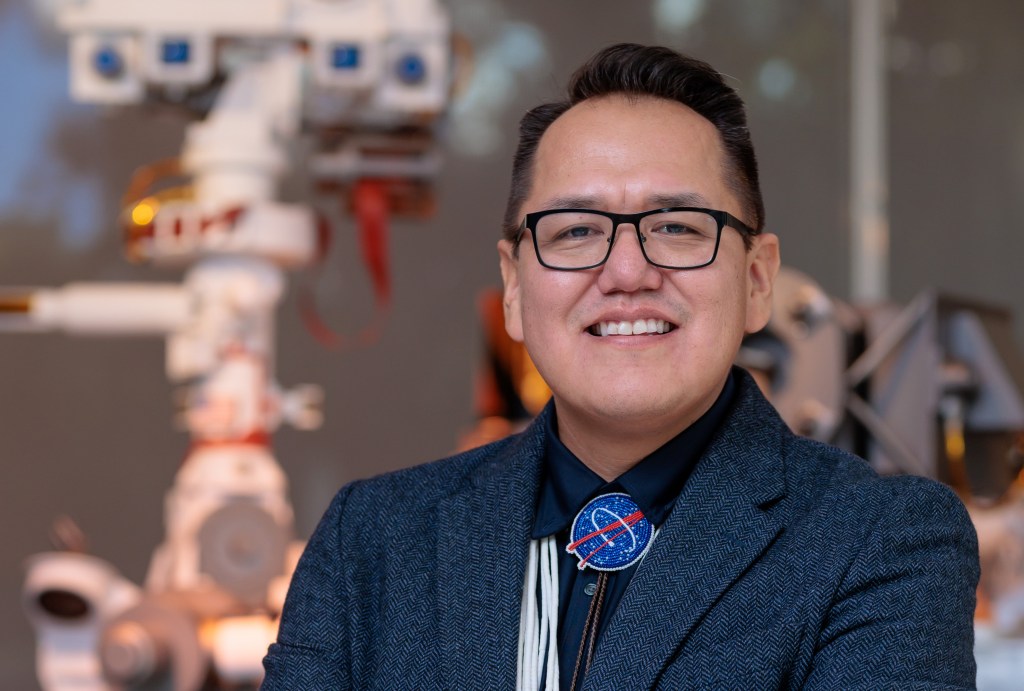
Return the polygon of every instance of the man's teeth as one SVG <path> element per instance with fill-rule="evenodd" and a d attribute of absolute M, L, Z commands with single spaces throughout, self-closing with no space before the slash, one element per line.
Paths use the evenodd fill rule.
<path fill-rule="evenodd" d="M 620 335 L 664 334 L 672 329 L 671 325 L 662 319 L 638 319 L 634 321 L 616 321 L 600 322 L 597 329 L 599 336 Z"/>

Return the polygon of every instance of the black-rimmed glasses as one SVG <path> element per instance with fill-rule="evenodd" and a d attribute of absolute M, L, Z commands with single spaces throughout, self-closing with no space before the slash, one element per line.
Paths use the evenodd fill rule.
<path fill-rule="evenodd" d="M 583 270 L 597 267 L 605 263 L 610 255 L 618 227 L 623 224 L 634 225 L 644 257 L 650 264 L 663 268 L 680 270 L 701 268 L 712 263 L 717 255 L 722 229 L 727 226 L 751 236 L 757 233 L 728 212 L 696 207 L 671 207 L 630 214 L 621 214 L 588 209 L 551 209 L 527 214 L 513 243 L 518 247 L 526 230 L 530 230 L 539 262 L 547 268 L 559 270 Z"/>

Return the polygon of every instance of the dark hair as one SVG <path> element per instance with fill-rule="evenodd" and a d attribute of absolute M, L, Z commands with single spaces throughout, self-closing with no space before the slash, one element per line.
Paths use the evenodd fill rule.
<path fill-rule="evenodd" d="M 551 124 L 573 106 L 588 99 L 616 94 L 632 97 L 652 97 L 675 101 L 687 106 L 713 124 L 721 137 L 728 163 L 727 182 L 741 201 L 747 224 L 758 233 L 764 228 L 764 208 L 758 180 L 757 163 L 747 123 L 743 102 L 734 89 L 726 84 L 722 75 L 708 64 L 664 47 L 622 43 L 606 48 L 595 55 L 572 76 L 567 90 L 568 100 L 543 104 L 528 111 L 520 121 L 520 139 L 513 161 L 511 186 L 503 226 L 504 237 L 512 241 L 521 225 L 520 208 L 530 191 L 535 154 L 541 138 Z M 749 249 L 749 237 L 743 235 Z"/>

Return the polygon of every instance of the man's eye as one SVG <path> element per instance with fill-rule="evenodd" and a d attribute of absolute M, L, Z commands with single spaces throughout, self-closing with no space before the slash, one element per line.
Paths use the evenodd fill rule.
<path fill-rule="evenodd" d="M 574 225 L 564 229 L 555 236 L 554 240 L 571 240 L 588 239 L 596 237 L 601 234 L 600 229 L 592 226 L 584 225 Z"/>
<path fill-rule="evenodd" d="M 668 236 L 677 236 L 684 235 L 701 234 L 699 230 L 691 226 L 679 223 L 666 223 L 653 228 L 652 232 Z"/>

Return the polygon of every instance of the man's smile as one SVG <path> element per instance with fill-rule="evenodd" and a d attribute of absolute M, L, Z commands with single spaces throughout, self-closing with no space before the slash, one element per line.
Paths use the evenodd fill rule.
<path fill-rule="evenodd" d="M 659 318 L 639 318 L 634 320 L 618 320 L 600 321 L 588 327 L 587 331 L 590 335 L 597 336 L 634 335 L 661 334 L 667 333 L 677 328 L 675 324 Z"/>

